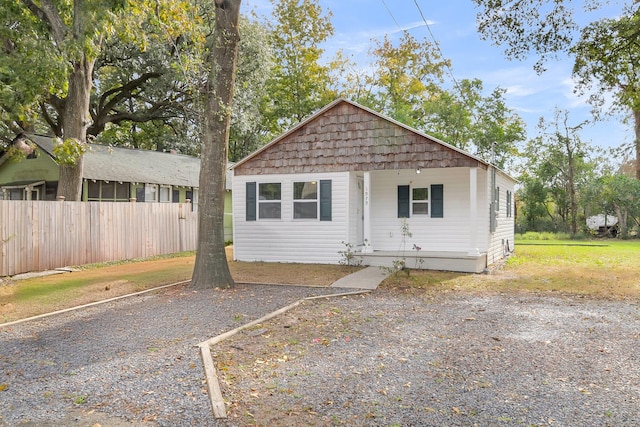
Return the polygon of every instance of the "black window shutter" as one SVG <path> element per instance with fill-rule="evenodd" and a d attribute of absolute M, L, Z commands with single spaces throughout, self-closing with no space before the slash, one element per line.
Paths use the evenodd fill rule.
<path fill-rule="evenodd" d="M 409 189 L 409 185 L 399 185 L 398 188 L 398 218 L 408 218 L 409 216 L 410 201 L 409 194 L 410 194 Z"/>
<path fill-rule="evenodd" d="M 256 221 L 256 207 L 257 202 L 256 195 L 257 197 L 256 186 L 256 182 L 246 182 L 246 221 Z"/>
<path fill-rule="evenodd" d="M 332 221 L 332 180 L 320 180 L 320 221 Z"/>
<path fill-rule="evenodd" d="M 431 186 L 431 218 L 443 218 L 443 184 L 435 184 Z"/>

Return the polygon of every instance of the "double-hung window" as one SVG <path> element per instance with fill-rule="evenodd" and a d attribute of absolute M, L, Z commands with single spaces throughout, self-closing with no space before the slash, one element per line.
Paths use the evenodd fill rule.
<path fill-rule="evenodd" d="M 260 219 L 281 219 L 281 183 L 260 183 L 258 186 L 258 211 Z"/>
<path fill-rule="evenodd" d="M 412 215 L 429 215 L 429 189 L 425 187 L 426 188 L 412 188 Z"/>
<path fill-rule="evenodd" d="M 418 187 L 411 189 L 409 185 L 399 185 L 397 188 L 398 200 L 397 214 L 398 218 L 407 218 L 414 215 L 430 215 L 431 218 L 444 218 L 444 191 L 443 184 L 433 184 L 428 187 Z"/>
<path fill-rule="evenodd" d="M 294 182 L 293 187 L 293 219 L 318 219 L 318 185 L 317 181 L 309 181 L 307 182 Z"/>

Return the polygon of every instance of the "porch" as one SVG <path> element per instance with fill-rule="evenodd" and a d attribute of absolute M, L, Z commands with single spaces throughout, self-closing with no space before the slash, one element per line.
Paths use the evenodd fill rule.
<path fill-rule="evenodd" d="M 417 253 L 413 251 L 402 252 L 396 251 L 374 251 L 372 252 L 359 252 L 355 254 L 358 258 L 362 259 L 362 264 L 367 266 L 388 267 L 394 267 L 394 262 L 397 264 L 403 261 L 407 268 L 414 269 L 436 270 L 472 273 L 480 273 L 487 267 L 487 258 L 486 253 L 482 253 L 474 255 L 464 252 L 438 251 L 421 251 Z"/>

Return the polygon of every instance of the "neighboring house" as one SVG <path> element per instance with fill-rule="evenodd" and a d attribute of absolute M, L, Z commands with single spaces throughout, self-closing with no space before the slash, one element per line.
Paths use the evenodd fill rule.
<path fill-rule="evenodd" d="M 343 260 L 350 244 L 364 265 L 387 266 L 405 260 L 407 267 L 470 272 L 481 272 L 489 265 L 507 256 L 514 248 L 514 179 L 481 159 L 355 103 L 340 98 L 267 145 L 239 162 L 233 168 L 234 259 L 241 261 L 263 261 L 337 264 Z"/>
<path fill-rule="evenodd" d="M 200 164 L 200 158 L 171 153 L 91 144 L 84 156 L 82 201 L 121 202 L 135 201 L 139 202 L 184 203 L 188 200 L 197 208 Z M 12 159 L 10 150 L 0 157 L 0 199 L 9 200 L 55 200 L 59 175 L 59 168 L 54 151 L 56 143 L 53 137 L 36 135 L 27 135 L 27 140 L 17 139 L 18 149 L 24 153 L 21 160 Z M 225 204 L 225 233 L 231 241 L 231 172 L 227 172 Z"/>

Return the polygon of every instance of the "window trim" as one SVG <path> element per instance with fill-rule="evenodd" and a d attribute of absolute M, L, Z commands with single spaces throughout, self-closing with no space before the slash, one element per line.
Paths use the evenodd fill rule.
<path fill-rule="evenodd" d="M 159 185 L 158 188 L 158 202 L 161 203 L 171 203 L 172 201 L 172 186 L 168 185 Z M 162 193 L 163 189 L 167 191 L 167 200 L 162 200 Z"/>
<path fill-rule="evenodd" d="M 414 214 L 419 217 L 440 218 L 444 218 L 444 184 L 431 184 L 426 188 L 429 188 L 429 214 Z M 409 218 L 415 215 L 412 213 L 412 193 L 410 185 L 397 185 L 397 218 Z M 418 188 L 425 188 L 423 187 L 415 187 Z"/>
<path fill-rule="evenodd" d="M 145 198 L 144 202 L 151 203 L 157 203 L 159 195 L 158 186 L 157 184 L 145 184 L 144 187 Z M 149 196 L 151 192 L 147 190 L 150 190 L 153 189 L 153 196 L 152 200 Z"/>
<path fill-rule="evenodd" d="M 411 205 L 411 215 L 424 216 L 428 216 L 430 213 L 430 202 L 429 195 L 430 191 L 428 186 L 424 187 L 412 187 L 410 192 L 411 200 L 410 199 Z M 417 200 L 414 198 L 416 190 L 426 190 L 426 198 Z M 426 205 L 426 212 L 422 212 L 416 213 L 415 210 L 415 204 L 422 205 Z"/>
<path fill-rule="evenodd" d="M 282 220 L 282 182 L 264 182 L 257 184 L 257 206 L 257 219 L 260 220 L 272 221 L 277 220 Z M 269 199 L 261 200 L 260 195 L 260 190 L 262 185 L 276 184 L 280 187 L 279 195 L 280 199 Z M 261 217 L 261 205 L 271 204 L 275 205 L 277 203 L 279 206 L 279 216 L 274 218 L 266 217 Z"/>
<path fill-rule="evenodd" d="M 320 198 L 320 183 L 316 180 L 310 180 L 306 181 L 292 181 L 292 201 L 293 213 L 292 213 L 294 221 L 315 221 L 319 220 Z M 306 184 L 309 183 L 315 185 L 315 199 L 296 199 L 296 184 Z M 307 205 L 315 204 L 315 217 L 296 217 L 296 206 L 301 204 L 309 204 Z"/>

